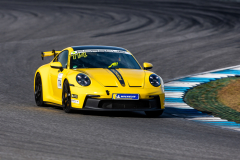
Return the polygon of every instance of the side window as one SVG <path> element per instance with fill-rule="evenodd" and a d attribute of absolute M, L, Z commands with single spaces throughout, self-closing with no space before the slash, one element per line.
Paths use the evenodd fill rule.
<path fill-rule="evenodd" d="M 68 56 L 68 50 L 64 50 L 66 51 L 61 52 L 55 60 L 55 62 L 60 62 L 62 64 L 63 68 L 67 68 Z"/>

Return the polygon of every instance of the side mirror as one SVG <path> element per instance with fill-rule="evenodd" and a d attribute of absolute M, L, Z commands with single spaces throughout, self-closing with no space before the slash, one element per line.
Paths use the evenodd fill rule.
<path fill-rule="evenodd" d="M 60 69 L 61 73 L 63 70 L 63 68 L 61 63 L 59 62 L 53 62 L 50 64 L 51 68 Z"/>
<path fill-rule="evenodd" d="M 144 62 L 143 64 L 144 70 L 147 70 L 153 68 L 153 65 L 150 63 Z"/>

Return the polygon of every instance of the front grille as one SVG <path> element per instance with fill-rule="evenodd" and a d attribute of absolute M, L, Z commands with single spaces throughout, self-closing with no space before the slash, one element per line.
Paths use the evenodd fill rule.
<path fill-rule="evenodd" d="M 125 109 L 136 110 L 142 110 L 157 109 L 161 109 L 160 100 L 159 96 L 151 96 L 154 98 L 150 99 L 131 100 L 117 100 L 107 99 L 89 98 L 87 97 L 84 103 L 84 107 L 86 108 L 91 107 L 89 108 L 94 108 L 110 110 L 112 109 L 117 110 Z"/>
<path fill-rule="evenodd" d="M 99 104 L 98 108 L 109 109 L 147 109 L 151 108 L 151 105 L 149 105 L 149 101 L 141 100 L 102 100 Z"/>

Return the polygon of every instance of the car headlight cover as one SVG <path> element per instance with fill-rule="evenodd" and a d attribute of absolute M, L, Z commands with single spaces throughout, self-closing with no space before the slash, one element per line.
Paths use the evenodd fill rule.
<path fill-rule="evenodd" d="M 91 82 L 90 78 L 86 75 L 82 73 L 78 74 L 76 77 L 76 81 L 82 86 L 88 86 L 92 83 Z"/>
<path fill-rule="evenodd" d="M 149 80 L 152 86 L 153 85 L 155 87 L 157 87 L 161 85 L 161 82 L 160 77 L 155 74 L 152 74 L 149 76 Z"/>

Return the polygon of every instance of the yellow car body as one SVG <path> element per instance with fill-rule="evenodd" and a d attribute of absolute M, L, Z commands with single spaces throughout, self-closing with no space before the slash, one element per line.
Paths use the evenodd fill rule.
<path fill-rule="evenodd" d="M 152 113 L 161 113 L 164 109 L 164 100 L 165 98 L 163 81 L 159 75 L 160 85 L 156 87 L 151 84 L 149 78 L 151 74 L 156 74 L 147 70 L 153 67 L 150 63 L 144 63 L 144 68 L 142 68 L 133 56 L 128 50 L 119 47 L 103 46 L 78 46 L 74 47 L 69 47 L 61 51 L 50 51 L 42 53 L 42 58 L 48 56 L 54 56 L 53 61 L 38 68 L 35 74 L 34 83 L 34 90 L 36 103 L 40 106 L 47 104 L 62 106 L 65 104 L 65 111 L 69 112 L 73 109 L 108 111 L 144 111 Z M 96 51 L 98 50 L 110 52 L 109 55 L 114 54 L 128 54 L 125 56 L 132 56 L 139 66 L 138 69 L 116 67 L 121 63 L 125 62 L 121 61 L 119 56 L 118 62 L 109 62 L 108 68 L 87 68 L 72 66 L 71 62 L 75 64 L 75 60 L 84 60 L 92 54 L 100 57 L 101 53 Z M 90 85 L 86 86 L 79 85 L 82 83 L 90 83 Z M 79 74 L 84 77 L 76 78 Z M 65 60 L 63 63 L 63 58 L 65 55 Z M 94 62 L 89 61 L 93 64 Z"/>

